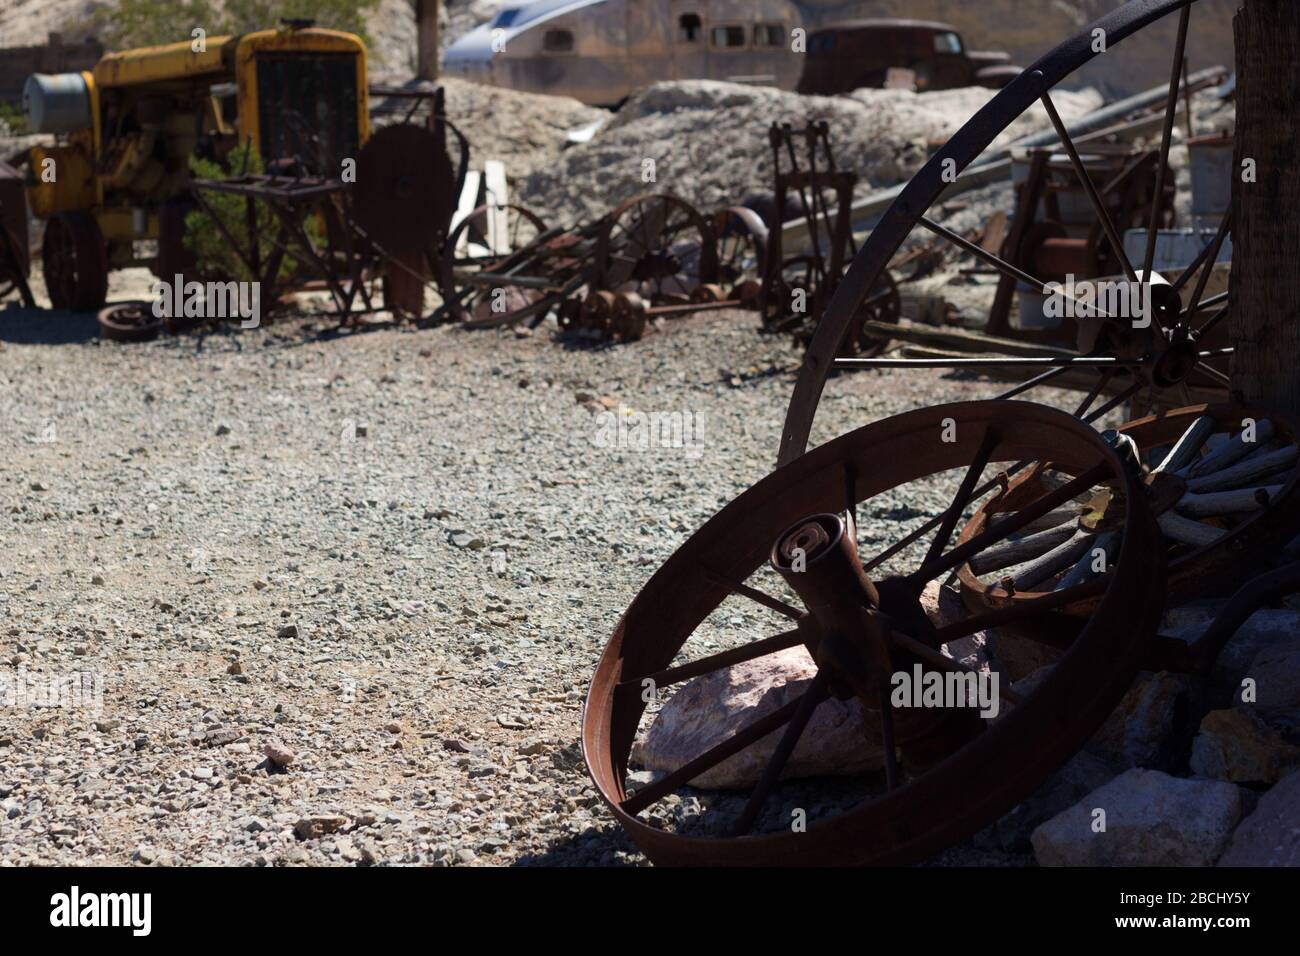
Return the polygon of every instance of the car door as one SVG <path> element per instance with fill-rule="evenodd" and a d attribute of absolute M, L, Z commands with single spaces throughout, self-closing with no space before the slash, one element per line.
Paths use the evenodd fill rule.
<path fill-rule="evenodd" d="M 932 62 L 930 89 L 946 89 L 968 85 L 971 81 L 969 65 L 966 58 L 963 40 L 955 31 L 938 31 L 931 34 L 930 39 Z"/>

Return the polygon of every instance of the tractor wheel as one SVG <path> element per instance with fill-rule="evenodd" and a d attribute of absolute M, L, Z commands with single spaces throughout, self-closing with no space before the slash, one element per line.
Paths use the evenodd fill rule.
<path fill-rule="evenodd" d="M 52 306 L 56 309 L 80 312 L 94 311 L 103 306 L 107 295 L 108 265 L 106 243 L 97 222 L 88 214 L 80 212 L 64 212 L 54 216 L 47 224 L 42 247 L 43 264 L 46 287 Z"/>

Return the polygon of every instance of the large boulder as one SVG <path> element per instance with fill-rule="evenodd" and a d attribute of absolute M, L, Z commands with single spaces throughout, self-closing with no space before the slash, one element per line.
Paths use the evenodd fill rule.
<path fill-rule="evenodd" d="M 1032 833 L 1040 824 L 1062 812 L 1115 777 L 1116 771 L 1111 764 L 1086 750 L 1081 750 L 1059 769 L 1028 798 L 986 829 L 982 837 L 996 847 L 1009 852 L 1023 852 L 1030 849 Z"/>
<path fill-rule="evenodd" d="M 1300 770 L 1282 780 L 1261 798 L 1255 810 L 1236 829 L 1227 850 L 1218 861 L 1220 866 L 1300 866 Z"/>
<path fill-rule="evenodd" d="M 1274 784 L 1300 766 L 1300 710 L 1274 711 L 1239 707 L 1212 711 L 1204 717 L 1192 747 L 1190 767 L 1197 775 L 1242 784 Z"/>
<path fill-rule="evenodd" d="M 1142 767 L 1173 770 L 1186 751 L 1194 725 L 1187 720 L 1192 707 L 1193 685 L 1186 676 L 1161 672 L 1139 675 L 1120 703 L 1094 735 L 1088 746 L 1090 750 L 1124 767 Z"/>
<path fill-rule="evenodd" d="M 1044 866 L 1212 866 L 1223 852 L 1242 813 L 1242 794 L 1236 785 L 1210 780 L 1177 778 L 1161 772 L 1136 768 L 1130 769 L 1034 830 L 1031 841 L 1037 861 Z"/>
<path fill-rule="evenodd" d="M 1261 609 L 1250 616 L 1219 651 L 1210 673 L 1209 698 L 1212 706 L 1229 706 L 1241 702 L 1242 680 L 1249 675 L 1259 682 L 1257 664 L 1273 666 L 1283 664 L 1286 651 L 1297 647 L 1296 635 L 1300 632 L 1300 613 L 1292 609 Z M 1221 600 L 1194 603 L 1167 610 L 1160 629 L 1164 635 L 1181 639 L 1195 647 L 1224 605 Z M 1279 696 L 1283 688 L 1277 685 L 1271 690 L 1274 697 Z"/>
<path fill-rule="evenodd" d="M 652 771 L 673 771 L 750 724 L 800 696 L 808 687 L 816 671 L 812 658 L 801 646 L 713 672 L 688 682 L 664 703 L 645 735 L 632 748 L 631 763 Z M 854 774 L 880 768 L 884 764 L 881 748 L 867 742 L 859 701 L 831 699 L 824 701 L 814 713 L 784 771 L 783 779 Z M 758 782 L 782 734 L 777 730 L 697 777 L 691 785 L 704 788 L 727 789 L 749 787 Z"/>
<path fill-rule="evenodd" d="M 1300 643 L 1297 639 L 1298 631 L 1292 633 L 1291 640 L 1285 644 L 1278 643 L 1260 650 L 1249 665 L 1244 676 L 1255 680 L 1255 705 L 1262 708 L 1300 708 Z"/>

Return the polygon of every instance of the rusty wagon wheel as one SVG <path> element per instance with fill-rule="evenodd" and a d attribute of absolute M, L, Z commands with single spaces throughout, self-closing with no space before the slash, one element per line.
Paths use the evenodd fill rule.
<path fill-rule="evenodd" d="M 1259 573 L 1297 532 L 1296 486 L 1300 453 L 1295 432 L 1283 421 L 1227 403 L 1183 408 L 1129 422 L 1116 431 L 1132 440 L 1131 451 L 1147 462 L 1141 477 L 1142 494 L 1160 529 L 1162 540 L 1146 558 L 1167 565 L 1168 596 L 1171 602 L 1226 594 L 1257 564 Z M 971 609 L 982 612 L 1029 602 L 1102 576 L 1123 535 L 1115 516 L 1125 505 L 1112 488 L 1098 487 L 1086 490 L 1039 531 L 1012 538 L 957 568 L 963 600 Z M 1061 480 L 1048 461 L 1036 462 L 1004 487 L 998 495 L 978 508 L 959 536 L 959 543 L 977 536 L 1004 513 L 1047 492 Z M 1090 613 L 1096 601 L 1080 601 L 1066 610 L 1078 616 Z"/>
<path fill-rule="evenodd" d="M 652 861 L 662 864 L 899 864 L 915 862 L 977 830 L 1022 800 L 1090 736 L 1125 692 L 1153 635 L 1163 602 L 1163 566 L 1142 558 L 1159 540 L 1153 517 L 1140 505 L 1125 510 L 1121 548 L 1106 579 L 1012 609 L 934 622 L 921 604 L 924 589 L 968 560 L 1045 517 L 1085 487 L 1110 481 L 1130 501 L 1140 501 L 1137 477 L 1102 436 L 1062 411 L 1020 402 L 976 402 L 917 410 L 869 425 L 830 441 L 771 474 L 722 509 L 670 557 L 633 600 L 600 658 L 583 713 L 583 752 L 592 778 L 615 817 Z M 688 679 L 803 645 L 815 663 L 815 677 L 786 693 L 787 701 L 653 782 L 628 790 L 629 759 L 650 699 Z M 922 665 L 942 673 L 963 673 L 967 667 L 943 655 L 943 647 L 995 624 L 1047 616 L 1082 593 L 1097 595 L 1097 606 L 1050 677 L 1023 693 L 1001 691 L 1006 708 L 994 721 L 980 721 L 959 705 L 934 708 L 922 715 L 890 702 L 890 674 Z M 805 831 L 792 831 L 790 819 L 762 811 L 778 803 L 777 784 L 813 712 L 826 697 L 859 701 L 866 741 L 879 748 L 885 777 L 871 776 L 846 812 L 808 807 Z M 962 476 L 935 536 L 904 572 L 869 576 L 858 556 L 857 505 L 889 491 L 954 470 Z M 1050 457 L 1077 478 L 1031 502 L 962 545 L 948 546 L 980 475 L 990 462 Z M 742 806 L 710 812 L 677 828 L 654 810 L 662 799 L 748 747 L 772 747 L 764 772 Z M 732 600 L 750 600 L 787 620 L 783 632 L 683 661 L 682 649 L 716 637 L 713 616 L 737 613 Z M 783 582 L 798 598 L 781 596 Z"/>
<path fill-rule="evenodd" d="M 635 292 L 651 305 L 687 303 L 697 286 L 718 282 L 718 245 L 713 223 L 688 203 L 670 194 L 644 194 L 623 202 L 604 218 L 597 238 L 593 287 L 599 290 Z"/>
<path fill-rule="evenodd" d="M 446 242 L 443 257 L 448 267 L 458 271 L 486 269 L 510 254 L 525 247 L 547 231 L 544 221 L 529 209 L 517 204 L 485 204 L 476 208 L 453 229 Z M 490 216 L 495 212 L 503 215 L 504 221 L 500 226 L 500 235 L 492 235 Z"/>
<path fill-rule="evenodd" d="M 154 313 L 152 302 L 134 301 L 106 307 L 96 314 L 101 337 L 111 340 L 127 342 L 147 341 L 158 337 L 164 327 L 164 319 Z"/>
<path fill-rule="evenodd" d="M 778 461 L 786 464 L 805 451 L 826 382 L 833 371 L 854 368 L 1024 369 L 1035 376 L 998 397 L 1008 398 L 1049 382 L 1073 368 L 1094 372 L 1097 384 L 1079 414 L 1084 414 L 1099 394 L 1117 392 L 1124 401 L 1142 392 L 1169 391 L 1190 405 L 1185 387 L 1192 378 L 1223 387 L 1227 376 L 1210 364 L 1231 351 L 1212 347 L 1211 331 L 1226 332 L 1227 292 L 1206 296 L 1206 287 L 1231 225 L 1226 216 L 1212 240 L 1191 260 L 1172 283 L 1162 284 L 1153 273 L 1158 217 L 1149 218 L 1143 257 L 1130 260 L 1121 238 L 1052 99 L 1052 92 L 1095 56 L 1095 37 L 1103 31 L 1109 55 L 1116 55 L 1125 39 L 1175 13 L 1179 17 L 1165 108 L 1155 195 L 1163 192 L 1179 97 L 1188 28 L 1195 0 L 1132 0 L 1057 47 L 1008 84 L 938 150 L 886 211 L 837 288 L 809 346 L 787 412 Z M 895 359 L 843 357 L 843 344 L 857 326 L 860 306 L 906 241 L 925 229 L 1019 283 L 1048 291 L 1042 280 L 981 247 L 931 217 L 949 188 L 948 170 L 964 170 L 982 156 L 996 138 L 1029 109 L 1042 103 L 1112 248 L 1120 253 L 1123 269 L 1121 280 L 1148 289 L 1153 307 L 1149 327 L 1139 328 L 1105 314 L 1081 331 L 1078 356 L 957 359 Z"/>
<path fill-rule="evenodd" d="M 107 249 L 103 235 L 95 219 L 85 212 L 62 212 L 52 217 L 47 224 L 42 245 L 42 260 L 47 291 L 53 308 L 87 313 L 103 306 L 107 294 L 108 272 Z"/>

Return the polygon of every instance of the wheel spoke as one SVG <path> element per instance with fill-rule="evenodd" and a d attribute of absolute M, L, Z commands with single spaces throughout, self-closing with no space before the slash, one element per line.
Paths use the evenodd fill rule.
<path fill-rule="evenodd" d="M 971 462 L 959 486 L 957 493 L 943 517 L 940 527 L 931 543 L 924 560 L 922 564 L 927 564 L 938 558 L 947 546 L 958 521 L 968 505 L 975 489 L 975 483 L 979 479 L 988 463 L 999 440 L 999 436 L 996 430 L 990 427 L 985 432 L 974 458 Z"/>
<path fill-rule="evenodd" d="M 939 669 L 956 673 L 979 674 L 979 670 L 947 656 L 899 630 L 891 624 L 888 630 L 889 639 L 900 648 L 911 653 Z M 999 690 L 999 696 L 1010 702 L 1018 704 L 1023 701 L 1018 695 L 1008 690 Z"/>
<path fill-rule="evenodd" d="M 657 688 L 667 687 L 702 675 L 800 645 L 806 636 L 804 631 L 797 629 L 775 635 L 674 667 L 670 667 L 641 677 L 621 681 L 618 686 L 641 688 L 648 679 Z"/>
<path fill-rule="evenodd" d="M 801 695 L 764 717 L 748 725 L 730 737 L 656 782 L 639 791 L 621 804 L 621 810 L 633 816 L 708 770 L 783 726 L 793 718 L 805 695 Z"/>
<path fill-rule="evenodd" d="M 1193 275 L 1198 275 L 1198 281 L 1191 299 L 1192 307 L 1201 297 L 1216 264 L 1220 249 L 1230 230 L 1231 212 L 1225 213 L 1215 237 L 1198 255 L 1173 285 L 1174 292 L 1180 292 Z"/>
<path fill-rule="evenodd" d="M 1012 398 L 1059 376 L 1069 370 L 1068 365 L 1056 368 L 1050 369 L 1018 385 L 1007 391 L 995 396 L 993 400 L 1004 400 Z"/>
<path fill-rule="evenodd" d="M 883 753 L 887 790 L 893 791 L 898 786 L 899 778 L 892 704 L 888 685 L 882 683 L 878 691 L 881 728 L 881 745 Z"/>
<path fill-rule="evenodd" d="M 1082 185 L 1107 238 L 1115 250 L 1130 281 L 1136 283 L 1138 277 L 1124 249 L 1123 244 L 1111 217 L 1088 172 L 1048 92 L 1044 92 L 1041 100 Z M 1159 213 L 1159 199 L 1153 206 L 1153 217 Z"/>
<path fill-rule="evenodd" d="M 1195 367 L 1199 371 L 1226 387 L 1231 387 L 1231 381 L 1229 377 L 1218 370 L 1210 366 L 1204 362 L 1198 362 Z"/>
<path fill-rule="evenodd" d="M 941 645 L 984 631 L 1066 606 L 1079 599 L 1070 589 L 1047 592 L 1030 600 L 984 612 L 937 628 L 934 634 L 933 643 Z"/>
<path fill-rule="evenodd" d="M 1150 283 L 1156 248 L 1156 239 L 1160 224 L 1159 212 L 1163 198 L 1164 186 L 1169 168 L 1168 163 L 1177 108 L 1191 8 L 1190 2 L 1182 8 L 1179 23 L 1162 136 L 1159 162 L 1155 187 L 1152 216 L 1148 228 L 1142 277 L 1145 282 Z"/>
<path fill-rule="evenodd" d="M 1003 539 L 1054 510 L 1058 506 L 1083 493 L 1105 478 L 1109 470 L 1108 462 L 1101 461 L 1059 488 L 1037 499 L 1025 508 L 998 522 L 983 532 L 939 558 L 925 563 L 907 579 L 915 585 L 921 585 L 939 575 L 954 568 L 991 545 Z"/>
<path fill-rule="evenodd" d="M 1212 315 L 1200 328 L 1196 330 L 1198 337 L 1203 338 L 1220 322 L 1229 314 L 1231 306 L 1224 306 Z"/>
<path fill-rule="evenodd" d="M 816 708 L 827 696 L 826 687 L 828 678 L 825 671 L 819 669 L 807 690 L 798 701 L 798 706 L 767 764 L 762 777 L 752 794 L 735 826 L 733 835 L 740 836 L 749 833 L 772 788 L 778 780 Z"/>
<path fill-rule="evenodd" d="M 1229 290 L 1210 297 L 1198 303 L 1196 307 L 1197 311 L 1204 309 L 1210 309 L 1225 304 L 1229 298 Z M 1185 320 L 1193 314 L 1191 308 L 1181 310 L 1180 317 Z"/>
<path fill-rule="evenodd" d="M 770 595 L 742 583 L 734 583 L 707 569 L 703 569 L 704 576 L 715 583 L 726 587 L 733 593 L 747 598 L 761 605 L 777 612 L 793 620 L 799 621 L 805 617 L 804 612 Z"/>

